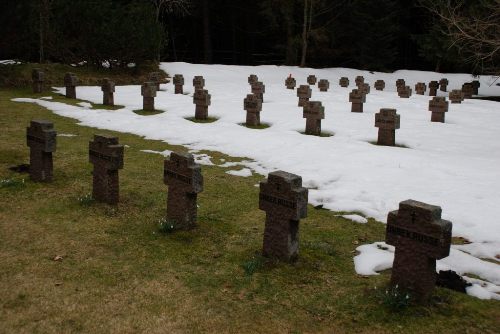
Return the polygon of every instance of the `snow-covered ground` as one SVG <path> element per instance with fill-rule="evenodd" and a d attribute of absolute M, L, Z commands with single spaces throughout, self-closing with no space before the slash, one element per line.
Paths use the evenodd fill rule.
<path fill-rule="evenodd" d="M 132 110 L 143 108 L 140 86 L 116 86 L 115 103 L 126 107 L 116 111 L 90 109 L 88 104 L 73 106 L 42 99 L 17 99 L 17 101 L 38 103 L 60 115 L 76 118 L 84 125 L 110 130 L 133 133 L 148 138 L 186 146 L 192 150 L 215 150 L 232 156 L 252 159 L 224 167 L 238 167 L 231 174 L 245 176 L 255 172 L 265 175 L 269 172 L 280 169 L 302 176 L 304 185 L 310 189 L 309 200 L 311 204 L 338 211 L 357 212 L 384 222 L 389 211 L 397 209 L 400 201 L 412 199 L 443 207 L 443 218 L 453 222 L 453 235 L 465 238 L 472 243 L 454 247 L 451 258 L 459 260 L 447 265 L 462 274 L 472 273 L 493 284 L 485 293 L 476 280 L 472 294 L 497 298 L 496 289 L 500 289 L 500 265 L 479 258 L 500 261 L 500 222 L 497 209 L 500 198 L 500 103 L 478 100 L 466 100 L 461 104 L 450 104 L 445 123 L 430 123 L 429 96 L 412 95 L 409 99 L 398 98 L 395 85 L 396 79 L 402 78 L 413 89 L 416 82 L 427 82 L 445 77 L 449 80 L 448 90 L 461 88 L 462 83 L 473 80 L 472 75 L 409 71 L 399 71 L 389 74 L 340 68 L 319 70 L 292 67 L 262 66 L 257 67 L 163 63 L 160 67 L 170 75 L 183 74 L 185 79 L 184 95 L 173 95 L 173 84 L 163 84 L 154 104 L 165 113 L 148 116 L 137 115 Z M 330 79 L 330 91 L 321 92 L 314 86 L 311 100 L 322 101 L 326 117 L 322 122 L 323 131 L 334 133 L 332 137 L 315 137 L 301 134 L 305 127 L 302 111 L 297 105 L 296 92 L 285 88 L 284 81 L 290 73 L 296 78 L 298 85 L 305 84 L 308 74 L 315 74 L 319 79 Z M 261 121 L 272 125 L 264 130 L 250 129 L 239 125 L 246 120 L 242 100 L 251 91 L 247 81 L 248 74 L 256 74 L 266 86 Z M 374 126 L 374 115 L 381 108 L 396 108 L 401 117 L 401 127 L 396 134 L 396 143 L 406 147 L 382 147 L 371 144 L 377 139 L 377 130 Z M 209 115 L 220 119 L 214 123 L 200 124 L 184 119 L 194 116 L 192 78 L 196 75 L 203 75 L 212 98 Z M 364 107 L 364 113 L 351 113 L 347 95 L 354 86 L 354 77 L 361 74 L 372 87 Z M 387 262 L 377 260 L 390 258 L 389 251 L 364 245 L 359 256 L 372 256 L 371 269 L 380 270 L 387 268 Z M 95 103 L 102 103 L 101 87 L 77 87 L 77 97 Z M 479 95 L 500 95 L 500 87 L 492 84 L 495 78 L 482 75 Z M 378 78 L 386 81 L 385 92 L 376 91 L 372 85 Z M 350 79 L 350 88 L 341 88 L 337 82 L 342 75 Z M 359 274 L 375 273 L 364 265 L 363 269 L 356 265 Z M 200 161 L 211 162 L 209 157 L 202 157 Z M 361 218 L 352 216 L 355 221 L 364 222 Z M 437 92 L 444 97 L 448 93 Z"/>

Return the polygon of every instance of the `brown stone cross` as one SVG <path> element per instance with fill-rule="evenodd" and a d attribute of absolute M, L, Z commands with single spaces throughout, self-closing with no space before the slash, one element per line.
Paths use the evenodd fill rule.
<path fill-rule="evenodd" d="M 429 89 L 429 96 L 436 96 L 437 94 L 437 90 L 439 86 L 439 85 L 438 81 L 430 81 L 428 85 Z"/>
<path fill-rule="evenodd" d="M 473 93 L 474 95 L 478 95 L 478 90 L 480 86 L 480 82 L 477 80 L 472 81 L 471 83 L 473 87 Z"/>
<path fill-rule="evenodd" d="M 160 89 L 160 72 L 152 72 L 150 73 L 149 74 L 148 81 L 154 83 L 156 87 L 156 90 L 159 91 Z"/>
<path fill-rule="evenodd" d="M 412 89 L 408 86 L 400 86 L 397 91 L 398 92 L 398 96 L 402 98 L 409 98 L 412 94 Z"/>
<path fill-rule="evenodd" d="M 94 200 L 110 204 L 117 204 L 119 201 L 119 175 L 118 170 L 123 168 L 124 146 L 119 144 L 117 137 L 106 136 L 102 135 L 94 135 L 94 140 L 89 142 L 89 162 L 94 165 L 93 176 L 93 188 L 92 195 Z"/>
<path fill-rule="evenodd" d="M 379 127 L 378 134 L 378 139 L 377 144 L 387 146 L 395 146 L 395 130 L 400 128 L 400 116 L 395 109 L 381 108 L 379 113 L 375 114 L 375 127 Z"/>
<path fill-rule="evenodd" d="M 307 101 L 311 98 L 312 92 L 312 91 L 309 85 L 300 85 L 298 89 L 297 90 L 297 95 L 299 99 L 298 104 L 299 107 L 303 107 Z"/>
<path fill-rule="evenodd" d="M 441 91 L 445 92 L 447 91 L 447 87 L 449 83 L 448 79 L 444 78 L 443 78 L 439 81 L 440 89 Z"/>
<path fill-rule="evenodd" d="M 426 84 L 422 82 L 418 82 L 415 86 L 415 90 L 416 94 L 420 95 L 424 95 L 427 88 Z"/>
<path fill-rule="evenodd" d="M 306 118 L 306 123 L 305 134 L 312 135 L 321 136 L 321 120 L 325 118 L 324 108 L 321 102 L 315 101 L 307 101 L 303 108 L 303 118 Z"/>
<path fill-rule="evenodd" d="M 355 85 L 358 87 L 362 84 L 364 83 L 364 77 L 362 76 L 356 76 L 355 81 Z"/>
<path fill-rule="evenodd" d="M 48 182 L 52 181 L 53 173 L 53 164 L 52 153 L 56 151 L 56 138 L 57 134 L 53 127 L 53 123 L 45 120 L 32 120 L 29 127 L 27 129 L 27 146 L 30 147 L 30 166 L 29 170 L 30 174 L 30 178 L 34 181 L 44 182 Z"/>
<path fill-rule="evenodd" d="M 385 81 L 383 80 L 377 80 L 374 85 L 375 89 L 381 91 L 383 91 L 385 88 Z"/>
<path fill-rule="evenodd" d="M 32 69 L 33 92 L 36 93 L 41 93 L 43 89 L 43 82 L 45 78 L 44 72 L 40 69 L 38 68 Z"/>
<path fill-rule="evenodd" d="M 405 80 L 403 79 L 397 79 L 396 81 L 396 85 L 397 91 L 400 87 L 404 87 L 406 84 L 405 85 Z"/>
<path fill-rule="evenodd" d="M 195 90 L 202 89 L 204 88 L 205 84 L 205 78 L 204 80 L 203 76 L 194 76 L 193 81 L 193 85 L 195 89 Z"/>
<path fill-rule="evenodd" d="M 296 85 L 296 79 L 291 76 L 291 73 L 290 75 L 285 81 L 285 85 L 287 89 L 294 89 Z"/>
<path fill-rule="evenodd" d="M 247 112 L 246 117 L 246 125 L 249 126 L 256 126 L 260 125 L 260 113 L 262 109 L 262 101 L 254 94 L 248 94 L 244 100 L 244 108 Z"/>
<path fill-rule="evenodd" d="M 206 120 L 208 117 L 208 107 L 211 103 L 211 96 L 212 95 L 208 94 L 208 91 L 203 89 L 199 89 L 194 91 L 193 98 L 193 102 L 195 105 L 195 119 L 200 120 Z"/>
<path fill-rule="evenodd" d="M 101 86 L 101 90 L 103 91 L 103 105 L 108 105 L 112 106 L 114 105 L 114 101 L 115 83 L 107 78 L 104 78 Z"/>
<path fill-rule="evenodd" d="M 314 75 L 310 75 L 307 77 L 307 81 L 308 85 L 315 85 L 317 81 L 317 77 Z"/>
<path fill-rule="evenodd" d="M 76 86 L 78 82 L 78 80 L 77 76 L 73 73 L 67 72 L 64 77 L 64 82 L 66 89 L 66 97 L 76 99 Z"/>
<path fill-rule="evenodd" d="M 263 255 L 268 257 L 275 258 L 287 261 L 292 261 L 298 258 L 299 238 L 299 219 L 307 217 L 307 212 L 308 190 L 302 186 L 302 180 L 300 176 L 282 171 L 270 172 L 267 179 L 260 182 L 259 209 L 266 211 L 266 216 L 263 245 Z"/>
<path fill-rule="evenodd" d="M 465 99 L 471 99 L 474 92 L 474 89 L 472 83 L 464 83 L 462 86 L 462 90 Z"/>
<path fill-rule="evenodd" d="M 451 241 L 452 223 L 441 219 L 442 208 L 413 200 L 408 200 L 399 203 L 399 210 L 390 212 L 387 219 L 386 242 L 396 247 L 390 284 L 410 293 L 412 297 L 419 301 L 424 301 L 432 294 L 436 278 L 436 259 L 441 259 L 449 255 Z"/>
<path fill-rule="evenodd" d="M 256 82 L 258 81 L 258 79 L 257 75 L 253 74 L 251 74 L 248 78 L 248 83 L 251 85 Z"/>
<path fill-rule="evenodd" d="M 462 91 L 460 90 L 455 90 L 457 89 L 453 90 L 449 93 L 449 98 L 452 104 L 458 103 L 459 105 L 464 99 L 464 95 Z"/>
<path fill-rule="evenodd" d="M 182 74 L 175 74 L 173 78 L 173 83 L 175 87 L 175 89 L 174 93 L 177 94 L 183 94 L 183 92 L 184 78 Z"/>
<path fill-rule="evenodd" d="M 153 111 L 155 110 L 154 101 L 154 97 L 155 99 L 157 93 L 156 84 L 153 82 L 146 82 L 142 84 L 141 89 L 141 94 L 143 97 L 143 110 L 149 111 Z"/>
<path fill-rule="evenodd" d="M 346 77 L 341 77 L 339 80 L 339 85 L 344 88 L 349 86 L 349 79 Z"/>
<path fill-rule="evenodd" d="M 265 92 L 265 86 L 262 82 L 258 81 L 251 84 L 251 90 L 252 94 L 254 94 L 264 103 L 263 96 Z"/>
<path fill-rule="evenodd" d="M 196 227 L 197 209 L 197 194 L 203 191 L 203 178 L 200 165 L 195 163 L 193 155 L 188 153 L 184 154 L 172 152 L 169 160 L 164 160 L 164 182 L 168 187 L 167 210 L 167 220 L 172 222 L 176 229 L 190 229 Z"/>
<path fill-rule="evenodd" d="M 366 101 L 366 95 L 359 89 L 354 89 L 350 92 L 349 97 L 349 102 L 351 102 L 352 103 L 351 112 L 358 112 L 362 113 L 363 111 L 363 105 Z"/>
<path fill-rule="evenodd" d="M 431 111 L 432 112 L 431 117 L 431 122 L 439 122 L 444 123 L 445 121 L 445 114 L 448 110 L 449 103 L 450 102 L 446 101 L 445 97 L 433 97 L 429 102 L 429 111 Z"/>
<path fill-rule="evenodd" d="M 318 87 L 321 92 L 325 92 L 328 91 L 330 84 L 328 80 L 326 79 L 320 79 L 318 83 Z"/>
<path fill-rule="evenodd" d="M 363 83 L 358 86 L 358 90 L 360 90 L 365 96 L 370 93 L 370 85 L 367 83 Z"/>

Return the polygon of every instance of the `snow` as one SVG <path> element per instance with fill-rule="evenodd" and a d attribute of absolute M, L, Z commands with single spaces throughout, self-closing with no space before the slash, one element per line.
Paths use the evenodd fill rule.
<path fill-rule="evenodd" d="M 0 60 L 0 65 L 15 65 L 22 64 L 21 62 L 14 60 Z"/>
<path fill-rule="evenodd" d="M 58 133 L 57 136 L 60 137 L 75 137 L 78 135 L 72 134 Z"/>
<path fill-rule="evenodd" d="M 368 221 L 366 218 L 359 215 L 353 214 L 349 214 L 351 215 L 340 215 L 340 217 L 342 217 L 346 219 L 351 220 L 358 223 L 364 224 L 368 222 Z"/>
<path fill-rule="evenodd" d="M 261 175 L 280 169 L 302 176 L 304 186 L 309 187 L 309 203 L 336 211 L 353 212 L 385 222 L 388 212 L 398 208 L 398 203 L 409 198 L 443 207 L 443 218 L 453 222 L 453 236 L 459 236 L 469 240 L 470 244 L 454 248 L 451 253 L 460 252 L 467 255 L 467 261 L 480 257 L 494 259 L 500 255 L 500 225 L 496 208 L 500 202 L 500 131 L 500 105 L 496 102 L 481 100 L 466 100 L 461 104 L 450 104 L 445 123 L 430 123 L 429 96 L 412 95 L 408 100 L 397 97 L 395 80 L 402 77 L 411 88 L 418 81 L 428 82 L 446 77 L 449 81 L 448 90 L 460 88 L 463 83 L 476 79 L 469 74 L 447 74 L 403 70 L 392 73 L 373 73 L 348 68 L 314 69 L 280 66 L 253 66 L 198 65 L 182 63 L 162 63 L 161 68 L 172 76 L 182 72 L 186 83 L 183 94 L 174 94 L 173 83 L 163 84 L 155 100 L 156 108 L 166 112 L 143 117 L 131 111 L 143 108 L 140 86 L 116 86 L 115 103 L 126 107 L 115 111 L 92 109 L 39 99 L 16 99 L 16 101 L 36 103 L 49 109 L 60 115 L 77 119 L 81 125 L 136 134 L 148 139 L 161 140 L 173 145 L 183 145 L 191 151 L 217 151 L 246 161 L 221 165 L 225 167 L 241 166 Z M 297 79 L 298 85 L 305 84 L 308 74 L 314 74 L 320 79 L 330 79 L 330 91 L 321 93 L 314 85 L 312 99 L 323 102 L 326 117 L 322 122 L 322 130 L 336 134 L 331 137 L 302 136 L 305 126 L 301 108 L 297 107 L 296 91 L 285 89 L 284 81 L 290 73 Z M 265 129 L 251 129 L 238 125 L 246 119 L 242 100 L 251 91 L 247 81 L 248 74 L 256 74 L 266 86 L 261 121 L 271 125 Z M 374 126 L 374 115 L 382 108 L 396 108 L 401 117 L 401 127 L 396 134 L 396 143 L 406 147 L 384 147 L 371 144 L 377 140 L 377 130 Z M 206 81 L 206 88 L 212 96 L 209 116 L 218 118 L 216 122 L 203 124 L 184 119 L 194 115 L 191 81 L 195 75 L 203 75 Z M 386 90 L 381 92 L 372 88 L 364 107 L 364 113 L 351 113 L 347 95 L 354 86 L 354 77 L 361 74 L 371 86 L 378 79 L 386 80 Z M 77 87 L 77 97 L 97 104 L 103 101 L 100 87 Z M 479 95 L 500 95 L 500 87 L 492 84 L 496 78 L 489 76 L 480 76 Z M 350 88 L 341 88 L 337 82 L 343 75 L 350 79 Z M 214 165 L 209 156 L 201 154 L 196 157 L 200 163 Z M 63 93 L 65 88 L 56 88 L 57 92 Z M 448 94 L 438 91 L 440 97 Z"/>
<path fill-rule="evenodd" d="M 244 168 L 240 170 L 234 170 L 226 171 L 227 174 L 235 175 L 236 176 L 247 177 L 252 176 L 252 171 L 248 168 Z"/>

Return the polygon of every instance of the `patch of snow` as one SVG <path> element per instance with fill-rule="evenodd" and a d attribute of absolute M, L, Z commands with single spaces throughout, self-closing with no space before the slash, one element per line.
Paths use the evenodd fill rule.
<path fill-rule="evenodd" d="M 85 109 L 88 109 L 92 108 L 92 104 L 87 102 L 81 102 L 77 103 L 77 104 Z"/>
<path fill-rule="evenodd" d="M 234 170 L 226 171 L 227 174 L 244 177 L 247 177 L 252 176 L 252 172 L 251 170 L 247 168 L 244 168 L 240 170 Z"/>
<path fill-rule="evenodd" d="M 47 100 L 51 100 L 54 98 L 51 96 L 46 96 L 45 97 L 41 97 L 39 98 Z"/>
<path fill-rule="evenodd" d="M 211 161 L 211 157 L 209 155 L 205 154 L 193 154 L 194 158 L 196 163 L 203 165 L 211 166 L 215 164 Z"/>
<path fill-rule="evenodd" d="M 0 65 L 15 65 L 22 64 L 21 62 L 14 60 L 0 60 Z"/>
<path fill-rule="evenodd" d="M 365 224 L 369 221 L 366 218 L 359 215 L 354 214 L 350 214 L 348 215 L 339 215 L 339 216 L 358 223 Z"/>
<path fill-rule="evenodd" d="M 78 135 L 72 134 L 58 133 L 57 136 L 60 137 L 75 137 Z"/>
<path fill-rule="evenodd" d="M 172 152 L 173 151 L 167 150 L 162 151 L 148 150 L 139 150 L 142 152 L 148 153 L 159 154 L 165 157 L 169 157 Z"/>

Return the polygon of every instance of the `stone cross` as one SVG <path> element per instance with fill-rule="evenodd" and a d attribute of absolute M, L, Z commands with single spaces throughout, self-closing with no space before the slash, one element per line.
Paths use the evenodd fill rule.
<path fill-rule="evenodd" d="M 93 186 L 92 197 L 97 201 L 109 204 L 117 204 L 119 201 L 119 175 L 118 170 L 123 168 L 124 146 L 119 144 L 117 137 L 106 136 L 102 135 L 94 135 L 94 140 L 89 142 L 89 161 L 94 165 L 93 176 Z"/>
<path fill-rule="evenodd" d="M 421 82 L 418 82 L 415 86 L 415 90 L 416 94 L 420 95 L 424 95 L 427 88 L 425 83 Z"/>
<path fill-rule="evenodd" d="M 143 97 L 143 110 L 149 111 L 153 111 L 155 110 L 154 101 L 154 97 L 155 99 L 157 93 L 156 84 L 153 82 L 146 82 L 142 84 L 141 89 L 141 94 Z"/>
<path fill-rule="evenodd" d="M 480 82 L 477 80 L 473 80 L 475 81 L 472 81 L 473 90 L 473 94 L 475 95 L 479 95 L 478 90 L 480 86 Z"/>
<path fill-rule="evenodd" d="M 408 86 L 402 86 L 398 88 L 398 96 L 402 98 L 409 98 L 412 94 L 412 89 Z"/>
<path fill-rule="evenodd" d="M 321 92 L 325 92 L 328 91 L 330 85 L 328 80 L 326 79 L 320 79 L 318 83 L 318 87 Z"/>
<path fill-rule="evenodd" d="M 303 108 L 303 118 L 306 118 L 306 123 L 305 134 L 309 135 L 313 135 L 320 136 L 321 134 L 321 120 L 325 118 L 324 108 L 321 102 L 315 101 L 307 101 Z"/>
<path fill-rule="evenodd" d="M 452 228 L 452 223 L 441 219 L 442 211 L 440 207 L 412 200 L 407 200 L 399 203 L 399 210 L 393 211 L 388 214 L 386 232 L 386 243 L 395 246 L 395 253 L 390 284 L 410 293 L 411 297 L 420 302 L 427 300 L 432 293 L 436 280 L 436 260 L 441 259 L 448 256 L 450 251 Z"/>
<path fill-rule="evenodd" d="M 41 69 L 37 68 L 36 68 L 32 70 L 33 91 L 35 93 L 41 93 L 43 89 L 43 82 L 45 78 L 45 74 L 44 73 Z"/>
<path fill-rule="evenodd" d="M 474 91 L 473 85 L 470 83 L 464 83 L 462 87 L 462 91 L 465 99 L 471 99 Z"/>
<path fill-rule="evenodd" d="M 251 74 L 248 78 L 248 83 L 251 85 L 256 82 L 258 81 L 258 79 L 257 75 L 253 74 Z"/>
<path fill-rule="evenodd" d="M 375 127 L 379 127 L 378 133 L 378 137 L 377 144 L 387 146 L 395 146 L 395 130 L 400 128 L 400 116 L 395 109 L 391 109 L 381 108 L 379 113 L 375 114 Z"/>
<path fill-rule="evenodd" d="M 76 99 L 76 87 L 78 80 L 77 76 L 73 73 L 67 72 L 64 77 L 64 82 L 66 89 L 66 97 L 69 98 Z"/>
<path fill-rule="evenodd" d="M 299 98 L 298 105 L 299 107 L 303 107 L 307 101 L 311 98 L 312 92 L 311 87 L 310 89 L 309 85 L 300 85 L 298 89 L 297 90 L 297 95 Z"/>
<path fill-rule="evenodd" d="M 101 89 L 103 93 L 103 105 L 108 105 L 112 106 L 114 105 L 114 101 L 115 83 L 107 78 L 104 78 L 102 82 Z"/>
<path fill-rule="evenodd" d="M 302 187 L 302 180 L 300 176 L 282 171 L 276 171 L 268 174 L 268 179 L 260 182 L 259 209 L 266 211 L 266 217 L 263 242 L 263 255 L 269 257 L 287 261 L 293 261 L 298 258 L 299 244 L 299 220 L 307 216 L 308 189 Z"/>
<path fill-rule="evenodd" d="M 429 96 L 436 96 L 437 94 L 437 90 L 439 86 L 439 83 L 436 81 L 430 81 L 428 85 L 429 89 Z"/>
<path fill-rule="evenodd" d="M 205 78 L 204 80 L 203 76 L 194 76 L 193 81 L 193 85 L 195 89 L 196 90 L 200 89 L 204 89 L 205 83 Z"/>
<path fill-rule="evenodd" d="M 317 77 L 314 75 L 309 75 L 307 78 L 307 83 L 310 85 L 315 85 L 317 81 Z"/>
<path fill-rule="evenodd" d="M 377 80 L 374 85 L 375 89 L 381 91 L 383 91 L 385 88 L 385 81 L 383 80 Z"/>
<path fill-rule="evenodd" d="M 206 120 L 208 117 L 208 107 L 211 103 L 211 96 L 212 95 L 208 94 L 208 91 L 203 89 L 199 89 L 194 91 L 193 98 L 193 102 L 195 105 L 195 119 L 198 120 Z"/>
<path fill-rule="evenodd" d="M 358 112 L 362 113 L 363 111 L 363 105 L 366 101 L 366 94 L 362 94 L 364 93 L 359 89 L 354 89 L 350 92 L 349 97 L 349 102 L 351 102 L 352 103 L 351 112 Z"/>
<path fill-rule="evenodd" d="M 364 95 L 366 95 L 370 93 L 370 85 L 367 83 L 363 83 L 359 85 L 358 88 Z"/>
<path fill-rule="evenodd" d="M 405 85 L 405 80 L 403 79 L 397 79 L 396 81 L 396 85 L 397 91 L 400 87 L 404 87 L 406 84 Z"/>
<path fill-rule="evenodd" d="M 175 87 L 175 94 L 183 94 L 183 92 L 184 78 L 182 74 L 175 74 L 173 79 L 173 83 Z"/>
<path fill-rule="evenodd" d="M 196 227 L 197 209 L 197 194 L 203 191 L 203 178 L 200 165 L 195 163 L 193 155 L 188 153 L 180 154 L 182 153 L 171 152 L 169 160 L 164 160 L 164 183 L 168 186 L 167 209 L 167 221 L 171 222 L 176 229 L 191 229 Z"/>
<path fill-rule="evenodd" d="M 285 85 L 287 89 L 294 89 L 296 85 L 296 79 L 291 76 L 291 74 L 290 74 L 285 81 Z"/>
<path fill-rule="evenodd" d="M 364 83 L 364 77 L 362 76 L 356 76 L 355 81 L 356 86 L 358 87 L 362 84 Z"/>
<path fill-rule="evenodd" d="M 156 86 L 156 90 L 159 91 L 160 89 L 160 72 L 153 72 L 149 73 L 148 81 L 151 82 L 155 83 Z"/>
<path fill-rule="evenodd" d="M 431 122 L 439 122 L 444 123 L 445 121 L 445 114 L 448 110 L 449 102 L 445 100 L 447 99 L 444 97 L 433 97 L 429 102 L 429 109 L 432 113 L 431 118 Z"/>
<path fill-rule="evenodd" d="M 457 104 L 455 103 L 461 104 L 461 103 L 464 99 L 464 95 L 462 91 L 460 90 L 455 90 L 457 89 L 453 90 L 449 93 L 449 100 L 450 100 L 452 104 Z"/>
<path fill-rule="evenodd" d="M 263 96 L 265 92 L 265 86 L 262 82 L 258 81 L 251 84 L 251 90 L 252 94 L 254 94 L 264 103 Z"/>
<path fill-rule="evenodd" d="M 53 123 L 45 120 L 32 120 L 29 127 L 27 129 L 27 146 L 30 147 L 30 164 L 29 171 L 31 180 L 41 182 L 48 182 L 52 181 L 53 173 L 53 162 L 52 153 L 56 151 L 56 138 L 57 134 L 53 127 Z"/>
<path fill-rule="evenodd" d="M 445 92 L 447 91 L 447 87 L 449 83 L 448 79 L 444 78 L 443 78 L 439 81 L 440 89 L 441 91 Z"/>
<path fill-rule="evenodd" d="M 244 100 L 244 108 L 247 112 L 246 117 L 246 125 L 249 126 L 256 126 L 260 125 L 260 113 L 262 109 L 262 101 L 254 94 L 248 94 Z"/>
<path fill-rule="evenodd" d="M 341 77 L 339 80 L 339 85 L 344 88 L 349 86 L 349 79 L 346 77 Z"/>

